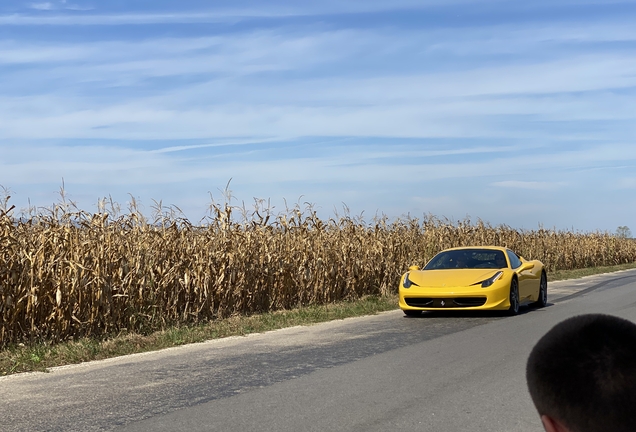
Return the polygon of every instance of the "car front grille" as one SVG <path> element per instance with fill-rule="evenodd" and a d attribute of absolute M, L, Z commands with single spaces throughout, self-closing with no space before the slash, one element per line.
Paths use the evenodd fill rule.
<path fill-rule="evenodd" d="M 450 308 L 473 307 L 483 306 L 487 301 L 487 297 L 466 297 L 444 298 L 424 298 L 418 297 L 410 298 L 406 297 L 404 300 L 408 306 L 414 307 L 431 308 Z"/>

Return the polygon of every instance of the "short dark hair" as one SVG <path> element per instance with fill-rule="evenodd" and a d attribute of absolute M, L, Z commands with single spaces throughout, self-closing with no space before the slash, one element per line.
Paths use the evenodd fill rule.
<path fill-rule="evenodd" d="M 636 432 L 636 330 L 636 324 L 621 318 L 600 314 L 587 314 L 570 318 L 556 325 L 537 342 L 528 359 L 526 376 L 530 394 L 539 414 L 545 414 L 561 422 L 574 432 Z"/>

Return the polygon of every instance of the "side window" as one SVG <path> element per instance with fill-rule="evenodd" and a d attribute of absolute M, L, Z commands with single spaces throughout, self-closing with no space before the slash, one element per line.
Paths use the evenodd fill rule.
<path fill-rule="evenodd" d="M 510 250 L 506 250 L 511 266 L 512 269 L 515 269 L 521 266 L 522 264 L 521 260 L 519 258 L 515 253 Z"/>

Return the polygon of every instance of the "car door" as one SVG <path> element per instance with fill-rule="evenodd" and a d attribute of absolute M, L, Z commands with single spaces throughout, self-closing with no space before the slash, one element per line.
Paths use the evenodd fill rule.
<path fill-rule="evenodd" d="M 536 297 L 534 283 L 536 278 L 532 269 L 518 272 L 519 290 L 519 298 L 522 303 Z M 519 269 L 523 263 L 518 255 L 507 248 L 506 252 L 512 269 L 515 270 Z"/>

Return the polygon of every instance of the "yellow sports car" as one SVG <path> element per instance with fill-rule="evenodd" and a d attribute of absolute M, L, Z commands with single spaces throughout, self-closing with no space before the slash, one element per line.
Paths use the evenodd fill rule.
<path fill-rule="evenodd" d="M 514 316 L 518 313 L 521 304 L 531 304 L 537 307 L 544 307 L 547 302 L 547 278 L 543 263 L 537 260 L 527 261 L 506 247 L 464 247 L 444 250 L 433 257 L 422 270 L 413 265 L 401 278 L 399 289 L 399 306 L 407 316 L 419 316 L 422 311 L 439 310 L 503 310 Z"/>

